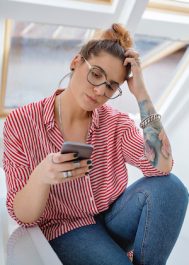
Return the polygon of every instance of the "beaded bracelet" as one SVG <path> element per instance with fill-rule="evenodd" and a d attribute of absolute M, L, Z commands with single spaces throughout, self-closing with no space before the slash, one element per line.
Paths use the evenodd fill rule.
<path fill-rule="evenodd" d="M 143 130 L 145 127 L 147 127 L 147 125 L 154 121 L 160 121 L 161 119 L 161 115 L 159 114 L 152 114 L 150 115 L 141 121 L 140 126 Z"/>

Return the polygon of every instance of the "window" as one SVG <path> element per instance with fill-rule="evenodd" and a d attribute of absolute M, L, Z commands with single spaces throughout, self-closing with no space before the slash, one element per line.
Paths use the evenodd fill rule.
<path fill-rule="evenodd" d="M 68 73 L 70 69 L 69 64 L 72 58 L 79 50 L 81 43 L 92 34 L 93 30 L 60 26 L 15 21 L 12 22 L 11 39 L 9 58 L 9 63 L 7 79 L 5 103 L 5 108 L 8 109 L 16 108 L 24 105 L 32 101 L 36 101 L 52 93 L 52 91 L 56 89 L 62 76 Z"/>

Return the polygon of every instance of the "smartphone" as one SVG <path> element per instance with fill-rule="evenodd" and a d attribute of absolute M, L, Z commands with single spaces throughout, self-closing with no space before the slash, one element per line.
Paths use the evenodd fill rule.
<path fill-rule="evenodd" d="M 77 142 L 65 141 L 62 146 L 61 151 L 62 154 L 71 153 L 78 153 L 78 157 L 77 160 L 87 159 L 91 157 L 93 149 L 93 146 L 89 144 L 79 143 L 81 142 Z"/>

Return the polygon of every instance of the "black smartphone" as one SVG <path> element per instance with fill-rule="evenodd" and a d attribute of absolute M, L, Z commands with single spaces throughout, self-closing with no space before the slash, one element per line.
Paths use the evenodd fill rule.
<path fill-rule="evenodd" d="M 88 159 L 91 157 L 93 149 L 93 146 L 89 144 L 79 143 L 81 142 L 77 142 L 65 141 L 62 146 L 61 151 L 62 154 L 71 153 L 78 153 L 78 157 L 77 160 Z"/>

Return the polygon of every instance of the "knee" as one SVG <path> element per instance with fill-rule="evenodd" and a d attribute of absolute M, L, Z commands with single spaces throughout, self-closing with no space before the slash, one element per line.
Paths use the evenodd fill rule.
<path fill-rule="evenodd" d="M 188 205 L 188 196 L 189 198 L 188 189 L 186 187 L 178 177 L 171 173 L 171 174 L 168 175 L 168 185 L 170 181 L 170 184 L 171 192 L 175 193 L 174 194 L 178 199 L 178 200 L 182 201 L 183 205 Z"/>
<path fill-rule="evenodd" d="M 160 177 L 159 178 L 161 185 L 162 183 L 161 188 L 165 190 L 166 193 L 170 191 L 172 193 L 177 196 L 182 197 L 187 201 L 188 201 L 188 191 L 187 189 L 180 179 L 175 175 L 171 173 L 169 175 Z M 162 181 L 161 183 L 161 178 L 163 178 Z"/>
<path fill-rule="evenodd" d="M 162 194 L 162 197 L 164 197 L 164 199 L 172 200 L 173 201 L 183 205 L 183 206 L 187 207 L 188 201 L 188 191 L 184 184 L 182 182 L 178 177 L 171 173 L 169 175 L 163 176 L 154 177 L 150 178 L 150 180 L 153 184 L 154 189 L 151 189 L 155 192 Z"/>

